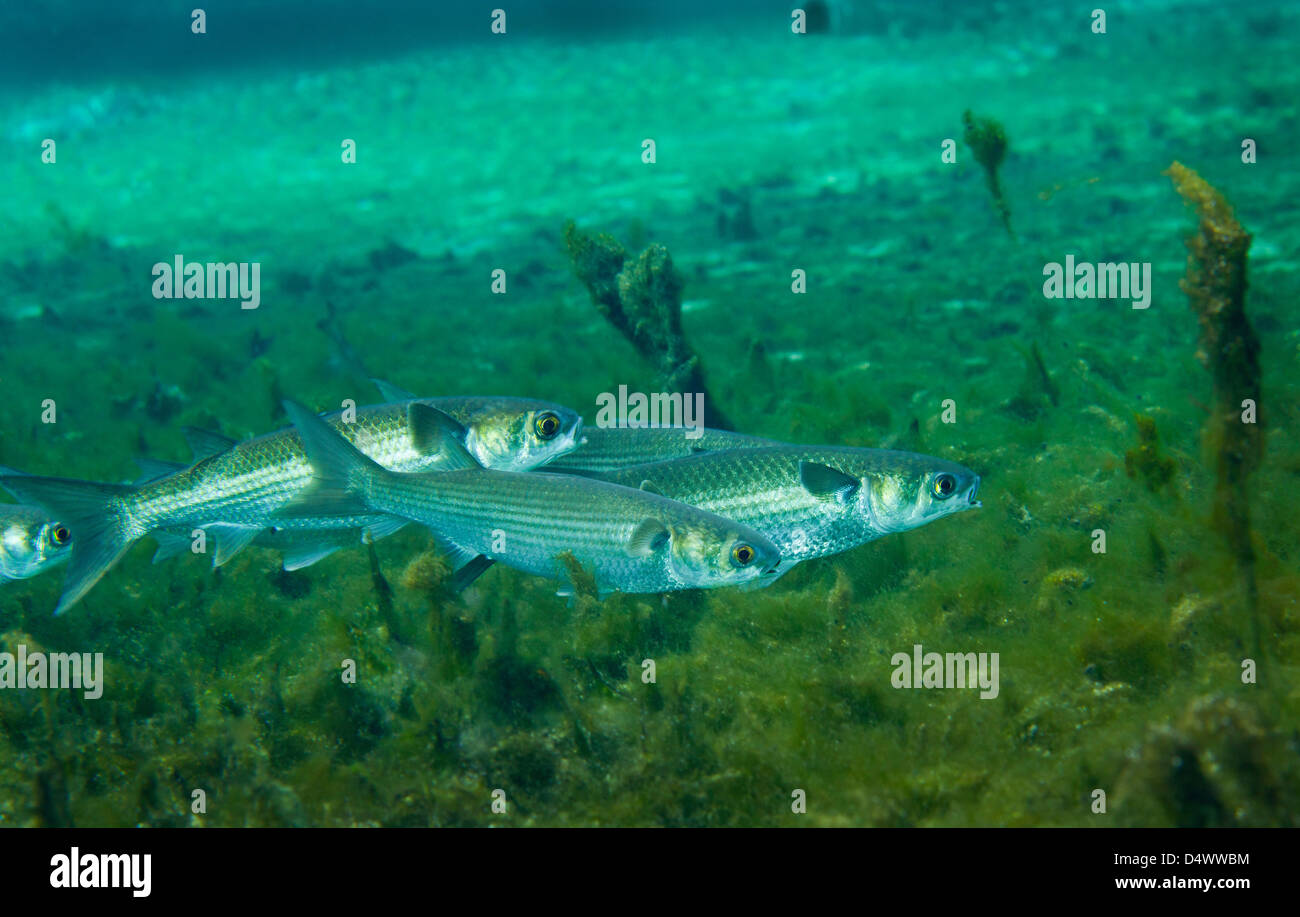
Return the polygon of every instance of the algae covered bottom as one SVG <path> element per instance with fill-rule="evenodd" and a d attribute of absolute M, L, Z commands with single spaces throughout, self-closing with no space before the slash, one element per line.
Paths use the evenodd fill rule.
<path fill-rule="evenodd" d="M 103 694 L 0 687 L 0 825 L 1129 825 L 1296 825 L 1300 804 L 1300 521 L 1300 354 L 1296 200 L 1300 33 L 1286 4 L 1134 3 L 1098 33 L 1085 11 L 1018 1 L 925 11 L 926 4 L 841 2 L 824 34 L 792 34 L 790 9 L 760 2 L 588 29 L 519 8 L 504 35 L 452 11 L 433 44 L 338 29 L 345 55 L 298 47 L 272 24 L 241 21 L 240 35 L 274 39 L 253 56 L 224 38 L 119 57 L 111 47 L 3 57 L 0 256 L 0 464 L 26 472 L 124 485 L 138 476 L 133 459 L 185 460 L 184 426 L 243 440 L 288 428 L 286 397 L 328 411 L 372 403 L 374 375 L 426 397 L 495 392 L 569 407 L 596 433 L 600 406 L 617 391 L 707 393 L 701 427 L 781 443 L 926 454 L 978 475 L 981 509 L 801 563 L 769 587 L 607 596 L 572 557 L 573 593 L 499 563 L 458 593 L 452 561 L 418 525 L 294 570 L 256 541 L 219 568 L 186 550 L 157 565 L 146 537 L 67 614 L 53 617 L 65 566 L 0 584 L 0 654 L 104 653 Z M 1257 342 L 1257 391 L 1237 392 L 1227 356 L 1204 333 L 1179 281 L 1203 290 L 1183 240 L 1199 229 L 1162 172 L 1177 160 L 1217 189 L 1251 238 L 1242 303 Z M 155 266 L 259 263 L 259 308 L 231 296 L 154 297 Z M 1049 298 L 1044 278 L 1064 263 L 1150 266 L 1149 296 Z M 949 654 L 957 669 L 999 656 L 997 694 L 946 681 Z M 1220 483 L 1226 441 L 1250 472 Z M 1001 141 L 989 171 L 970 140 Z M 1246 537 L 1225 538 L 1225 518 L 1248 520 Z M 1249 434 L 1225 439 L 1227 408 Z"/>

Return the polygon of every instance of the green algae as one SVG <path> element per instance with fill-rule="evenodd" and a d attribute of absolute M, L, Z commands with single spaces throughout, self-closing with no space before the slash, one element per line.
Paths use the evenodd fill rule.
<path fill-rule="evenodd" d="M 626 250 L 609 234 L 583 234 L 571 220 L 563 229 L 564 243 L 575 274 L 588 290 L 596 310 L 635 347 L 642 357 L 657 367 L 659 385 L 668 392 L 699 393 L 704 396 L 711 427 L 731 429 L 732 425 L 706 387 L 700 358 L 686 339 L 682 326 L 682 293 L 685 281 L 676 270 L 668 250 L 663 244 L 650 244 L 630 264 Z"/>
<path fill-rule="evenodd" d="M 287 580 L 274 553 L 251 548 L 216 574 L 202 556 L 151 565 L 152 545 L 137 545 L 72 614 L 51 619 L 59 574 L 0 588 L 5 645 L 106 652 L 106 697 L 0 691 L 0 823 L 67 825 L 1296 825 L 1300 639 L 1295 412 L 1273 409 L 1270 447 L 1252 469 L 1252 530 L 1261 621 L 1272 647 L 1274 698 L 1242 682 L 1241 593 L 1234 554 L 1203 518 L 1216 469 L 1198 460 L 1203 422 L 1191 319 L 1155 309 L 1133 326 L 1112 311 L 1056 308 L 1031 296 L 1037 264 L 989 257 L 981 199 L 966 206 L 891 159 L 849 191 L 820 177 L 839 167 L 825 150 L 874 148 L 871 123 L 894 123 L 913 149 L 936 129 L 876 107 L 790 155 L 788 130 L 751 137 L 763 173 L 790 175 L 753 193 L 756 214 L 782 214 L 786 234 L 720 250 L 716 225 L 698 218 L 720 186 L 751 187 L 739 178 L 701 178 L 685 217 L 635 182 L 637 228 L 620 236 L 665 239 L 698 307 L 680 317 L 739 429 L 795 441 L 911 447 L 966 463 L 983 475 L 983 509 L 802 566 L 765 592 L 559 599 L 553 583 L 493 568 L 470 594 L 453 595 L 446 563 L 417 530 L 376 543 L 373 561 L 393 592 L 383 597 L 367 549 L 349 549 Z M 285 299 L 256 315 L 262 352 L 251 354 L 249 317 L 149 302 L 135 313 L 140 288 L 117 279 L 94 288 L 61 271 L 67 255 L 5 257 L 51 310 L 5 327 L 0 461 L 32 470 L 110 480 L 129 479 L 136 453 L 183 459 L 183 423 L 243 436 L 273 429 L 284 394 L 323 405 L 375 399 L 313 324 L 335 296 L 352 349 L 420 393 L 507 392 L 550 398 L 589 412 L 593 393 L 629 379 L 637 349 L 597 320 L 560 254 L 554 213 L 582 213 L 584 224 L 618 225 L 596 193 L 526 154 L 573 138 L 533 135 L 516 151 L 511 199 L 565 187 L 516 240 L 487 215 L 482 230 L 501 240 L 489 257 L 391 238 L 391 226 L 448 223 L 447 237 L 473 237 L 398 173 L 390 202 L 348 214 L 358 238 L 304 220 L 302 202 L 267 194 L 265 247 L 282 252 Z M 1181 256 L 1173 235 L 1165 246 L 1123 164 L 1104 173 L 1128 209 L 1112 213 L 1103 232 L 1085 194 L 1061 195 L 1032 215 L 1050 251 L 1149 243 L 1166 262 Z M 1002 654 L 1000 697 L 892 688 L 890 657 L 914 646 Z M 1260 340 L 1260 368 L 1272 405 L 1297 403 L 1297 348 L 1281 321 Z M 1294 301 L 1294 271 L 1278 258 L 1251 278 L 1260 304 Z M 1232 195 L 1266 210 L 1284 187 L 1275 172 L 1233 178 Z M 489 298 L 482 281 L 499 264 L 529 266 L 506 301 Z M 1080 175 L 1108 169 L 1070 124 L 1049 140 L 1078 152 Z M 115 248 L 115 263 L 147 266 L 176 233 L 172 225 L 146 246 Z M 243 234 L 205 211 L 191 224 L 236 250 Z M 795 256 L 816 281 L 817 296 L 791 298 L 785 281 Z M 1142 453 L 1130 416 L 1158 418 L 1159 449 Z M 179 389 L 161 426 L 146 410 L 157 383 Z M 1024 334 L 1044 342 L 1038 361 L 1022 358 L 1000 336 Z M 121 214 L 134 238 L 147 237 L 145 196 Z M 47 317 L 68 310 L 55 277 L 76 281 L 74 326 Z M 40 425 L 31 406 L 50 396 L 60 403 L 60 423 Z M 1205 122 L 1174 120 L 1164 128 L 1181 136 L 1209 135 Z M 465 158 L 437 169 L 488 186 Z M 389 240 L 423 256 L 375 262 Z M 275 149 L 276 138 L 235 135 L 229 145 Z M 719 148 L 699 147 L 687 170 L 720 159 Z M 89 238 L 107 238 L 111 219 L 80 223 Z M 862 242 L 894 244 L 863 268 Z M 791 790 L 808 792 L 808 814 L 790 812 Z M 1032 412 L 1001 408 L 1037 388 Z M 1196 60 L 1187 81 L 1224 77 Z M 1107 791 L 1108 815 L 1091 812 L 1093 790 Z M 700 49 L 652 46 L 667 61 Z M 1135 133 L 1114 108 L 1116 142 Z M 1134 99 L 1131 118 L 1165 115 Z M 939 308 L 958 297 L 981 302 L 966 311 Z M 956 424 L 940 419 L 944 399 L 956 401 Z M 506 813 L 492 812 L 493 790 L 505 790 Z M 567 104 L 574 117 L 612 105 Z M 345 660 L 357 664 L 357 684 L 341 680 Z M 194 789 L 207 793 L 206 812 L 192 811 Z M 473 123 L 463 107 L 445 123 Z M 574 73 L 583 94 L 603 91 Z"/>
<path fill-rule="evenodd" d="M 1125 452 L 1125 469 L 1129 477 L 1139 479 L 1151 490 L 1157 491 L 1168 485 L 1173 479 L 1177 466 L 1173 459 L 1160 453 L 1159 436 L 1154 418 L 1144 414 L 1135 414 L 1138 437 L 1138 445 Z"/>
<path fill-rule="evenodd" d="M 1006 155 L 1008 143 L 1004 128 L 999 122 L 991 118 L 976 118 L 969 109 L 963 113 L 964 141 L 971 150 L 977 162 L 983 169 L 987 186 L 995 209 L 1007 233 L 1014 238 L 1010 220 L 1010 211 L 1001 186 L 999 171 Z"/>

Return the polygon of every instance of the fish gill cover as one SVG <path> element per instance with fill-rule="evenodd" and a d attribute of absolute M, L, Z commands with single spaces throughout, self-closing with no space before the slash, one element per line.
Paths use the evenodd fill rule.
<path fill-rule="evenodd" d="M 804 3 L 220 3 L 203 7 L 63 2 L 4 6 L 0 165 L 0 482 L 25 509 L 0 506 L 15 577 L 0 581 L 0 824 L 30 826 L 1102 826 L 1296 826 L 1299 816 L 1300 446 L 1296 199 L 1299 29 L 1286 4 L 1144 3 L 1093 11 L 1089 5 L 832 0 Z M 460 481 L 483 496 L 452 505 L 408 480 L 415 521 L 366 501 L 376 465 Z M 284 402 L 335 413 L 350 463 L 320 436 L 305 449 Z M 608 570 L 630 567 L 708 589 L 620 590 Z M 285 513 L 321 467 L 321 449 L 336 471 L 312 515 Z M 512 539 L 555 531 L 545 563 L 512 563 Z M 621 472 L 615 519 L 599 481 L 623 455 L 647 469 Z M 801 561 L 763 573 L 769 540 Z M 699 483 L 698 468 L 719 468 L 716 492 Z"/>

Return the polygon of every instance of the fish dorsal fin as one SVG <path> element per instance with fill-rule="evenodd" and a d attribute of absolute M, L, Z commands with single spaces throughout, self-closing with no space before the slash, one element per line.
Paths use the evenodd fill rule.
<path fill-rule="evenodd" d="M 371 513 L 360 491 L 372 475 L 385 473 L 385 469 L 357 449 L 337 430 L 313 411 L 294 401 L 285 400 L 284 407 L 299 436 L 312 468 L 312 479 L 296 496 L 272 515 L 279 518 L 299 518 L 311 516 L 349 516 Z"/>
<path fill-rule="evenodd" d="M 819 499 L 834 500 L 842 505 L 849 501 L 862 485 L 860 480 L 839 470 L 817 463 L 801 461 L 799 465 L 800 480 L 804 488 L 811 494 Z"/>
<path fill-rule="evenodd" d="M 628 541 L 626 548 L 628 555 L 635 557 L 647 557 L 655 553 L 668 543 L 670 536 L 669 531 L 661 520 L 653 518 L 649 518 L 641 522 L 633 532 Z"/>
<path fill-rule="evenodd" d="M 441 470 L 481 467 L 480 463 L 465 449 L 464 442 L 467 435 L 466 428 L 447 414 L 421 402 L 413 401 L 408 406 L 407 413 L 409 434 L 415 450 L 422 455 L 442 455 Z"/>
<path fill-rule="evenodd" d="M 133 483 L 138 486 L 161 479 L 186 468 L 186 464 L 153 459 L 144 457 L 137 457 L 134 461 L 141 470 L 142 474 Z"/>
<path fill-rule="evenodd" d="M 386 403 L 413 401 L 417 396 L 413 393 L 399 387 L 385 380 L 377 378 L 369 379 L 375 386 Z"/>
<path fill-rule="evenodd" d="M 225 452 L 235 445 L 237 441 L 220 433 L 187 426 L 182 428 L 182 433 L 192 452 L 194 461 L 199 461 Z"/>
<path fill-rule="evenodd" d="M 659 488 L 654 483 L 647 479 L 640 482 L 639 489 L 646 492 L 662 496 L 663 495 Z"/>

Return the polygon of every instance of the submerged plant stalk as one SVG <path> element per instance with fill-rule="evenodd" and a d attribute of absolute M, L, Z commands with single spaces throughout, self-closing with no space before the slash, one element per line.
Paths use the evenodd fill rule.
<path fill-rule="evenodd" d="M 1216 483 L 1213 522 L 1226 539 L 1238 567 L 1250 617 L 1252 652 L 1259 656 L 1261 641 L 1254 549 L 1251 541 L 1248 477 L 1261 461 L 1264 441 L 1262 415 L 1255 414 L 1260 397 L 1260 344 L 1245 312 L 1247 254 L 1252 238 L 1234 217 L 1233 209 L 1221 194 L 1194 171 L 1175 161 L 1165 173 L 1170 176 L 1179 195 L 1198 212 L 1198 233 L 1185 240 L 1189 251 L 1186 277 L 1179 282 L 1201 324 L 1197 358 L 1212 373 L 1214 398 L 1205 437 L 1216 453 Z M 1253 418 L 1247 422 L 1248 404 Z"/>
<path fill-rule="evenodd" d="M 675 270 L 668 249 L 660 244 L 651 244 L 626 268 L 627 253 L 619 242 L 607 234 L 587 235 L 570 222 L 565 226 L 564 239 L 575 273 L 587 288 L 596 308 L 659 372 L 661 384 L 669 391 L 703 394 L 707 409 L 708 426 L 722 429 L 734 429 L 707 389 L 699 358 L 686 340 L 681 325 L 681 279 Z"/>
<path fill-rule="evenodd" d="M 1014 239 L 1015 234 L 1011 226 L 1009 206 L 1004 196 L 1000 183 L 999 170 L 1007 152 L 1007 139 L 1002 124 L 991 118 L 976 118 L 970 110 L 963 112 L 964 141 L 972 150 L 977 161 L 984 169 L 986 181 L 993 204 L 1008 234 Z"/>

